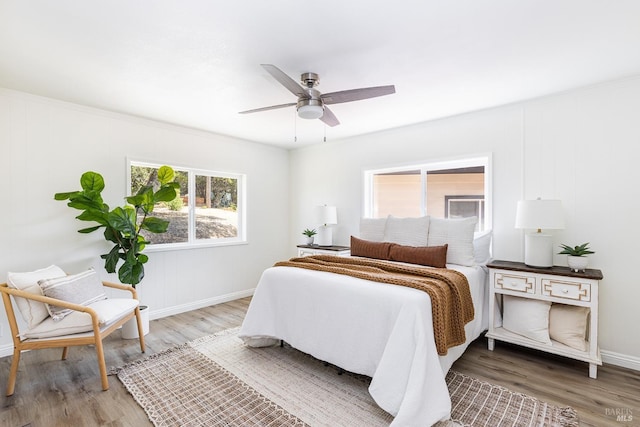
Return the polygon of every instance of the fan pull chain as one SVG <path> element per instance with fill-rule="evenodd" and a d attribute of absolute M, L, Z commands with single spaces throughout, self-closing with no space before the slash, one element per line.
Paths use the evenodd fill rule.
<path fill-rule="evenodd" d="M 298 142 L 297 141 L 297 113 L 294 109 L 294 143 Z"/>
<path fill-rule="evenodd" d="M 323 142 L 326 142 L 326 131 L 327 127 L 326 123 L 323 127 L 324 129 L 324 133 Z"/>

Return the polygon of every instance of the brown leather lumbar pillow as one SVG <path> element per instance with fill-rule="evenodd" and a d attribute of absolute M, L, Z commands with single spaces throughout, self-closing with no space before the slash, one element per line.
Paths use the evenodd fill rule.
<path fill-rule="evenodd" d="M 352 256 L 358 256 L 377 259 L 389 260 L 389 252 L 391 247 L 396 245 L 394 243 L 386 242 L 375 242 L 361 239 L 351 236 L 350 252 Z"/>
<path fill-rule="evenodd" d="M 409 246 L 395 245 L 390 248 L 390 260 L 441 268 L 445 268 L 448 244 L 441 246 L 415 247 Z"/>

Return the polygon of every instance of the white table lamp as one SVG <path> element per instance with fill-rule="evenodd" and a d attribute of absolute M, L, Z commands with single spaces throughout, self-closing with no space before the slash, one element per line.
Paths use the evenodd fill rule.
<path fill-rule="evenodd" d="M 564 228 L 564 218 L 561 200 L 543 200 L 539 198 L 535 200 L 524 200 L 518 202 L 515 227 L 522 229 L 534 229 L 538 231 L 525 234 L 525 264 L 534 267 L 541 267 L 545 268 L 553 266 L 553 236 L 542 232 L 542 230 L 559 229 Z"/>
<path fill-rule="evenodd" d="M 337 210 L 335 206 L 329 206 L 326 205 L 322 206 L 318 206 L 316 211 L 317 215 L 317 222 L 321 224 L 319 227 L 316 241 L 319 246 L 332 246 L 332 230 L 329 225 L 337 224 Z"/>

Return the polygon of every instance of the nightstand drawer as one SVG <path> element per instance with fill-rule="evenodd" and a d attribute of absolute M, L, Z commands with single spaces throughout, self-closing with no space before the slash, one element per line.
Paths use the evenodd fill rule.
<path fill-rule="evenodd" d="M 301 257 L 316 255 L 317 253 L 316 251 L 310 250 L 299 249 L 298 252 L 298 256 Z"/>
<path fill-rule="evenodd" d="M 494 287 L 501 289 L 534 294 L 535 292 L 535 277 L 529 277 L 531 276 L 513 274 L 495 273 Z"/>
<path fill-rule="evenodd" d="M 591 285 L 588 283 L 575 282 L 552 279 L 542 279 L 541 283 L 543 295 L 575 300 L 582 301 L 591 301 Z"/>

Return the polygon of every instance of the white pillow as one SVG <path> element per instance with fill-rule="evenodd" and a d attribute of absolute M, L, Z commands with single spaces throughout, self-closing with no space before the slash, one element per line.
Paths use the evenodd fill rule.
<path fill-rule="evenodd" d="M 477 233 L 474 234 L 473 244 L 474 250 L 474 257 L 476 264 L 482 265 L 486 265 L 490 261 L 491 257 L 491 248 L 492 232 L 490 229 L 489 231 Z"/>
<path fill-rule="evenodd" d="M 384 241 L 398 244 L 406 246 L 415 246 L 413 247 L 427 246 L 430 223 L 430 218 L 427 216 L 412 218 L 400 218 L 389 215 L 386 221 L 384 236 Z"/>
<path fill-rule="evenodd" d="M 40 280 L 38 283 L 44 295 L 53 298 L 68 302 L 85 306 L 97 301 L 102 300 L 107 298 L 101 281 L 97 273 L 92 268 L 87 271 L 74 275 L 50 279 Z M 59 321 L 73 312 L 73 310 L 55 305 L 46 304 L 48 311 L 54 321 Z"/>
<path fill-rule="evenodd" d="M 38 284 L 38 280 L 62 277 L 66 275 L 62 269 L 52 264 L 51 266 L 31 272 L 8 272 L 7 283 L 9 287 L 32 293 L 38 295 L 43 295 Z M 45 304 L 40 302 L 18 297 L 15 300 L 19 310 L 29 329 L 33 328 L 49 316 L 49 314 Z"/>
<path fill-rule="evenodd" d="M 454 219 L 431 218 L 429 227 L 428 246 L 441 246 L 448 243 L 447 259 L 447 263 L 456 264 L 466 266 L 473 266 L 475 261 L 473 241 L 474 237 L 474 232 L 477 222 L 477 216 L 465 218 Z"/>
<path fill-rule="evenodd" d="M 590 311 L 588 307 L 583 307 L 560 304 L 552 304 L 549 315 L 549 332 L 550 338 L 554 340 L 581 351 L 586 351 L 587 347 L 587 342 L 585 341 L 587 325 L 587 319 Z"/>
<path fill-rule="evenodd" d="M 359 235 L 360 239 L 365 240 L 377 242 L 382 242 L 384 239 L 385 227 L 387 218 L 361 218 L 360 222 Z"/>
<path fill-rule="evenodd" d="M 545 344 L 551 344 L 549 333 L 549 314 L 551 303 L 547 301 L 536 300 L 504 295 L 503 298 L 503 328 L 515 333 Z"/>

